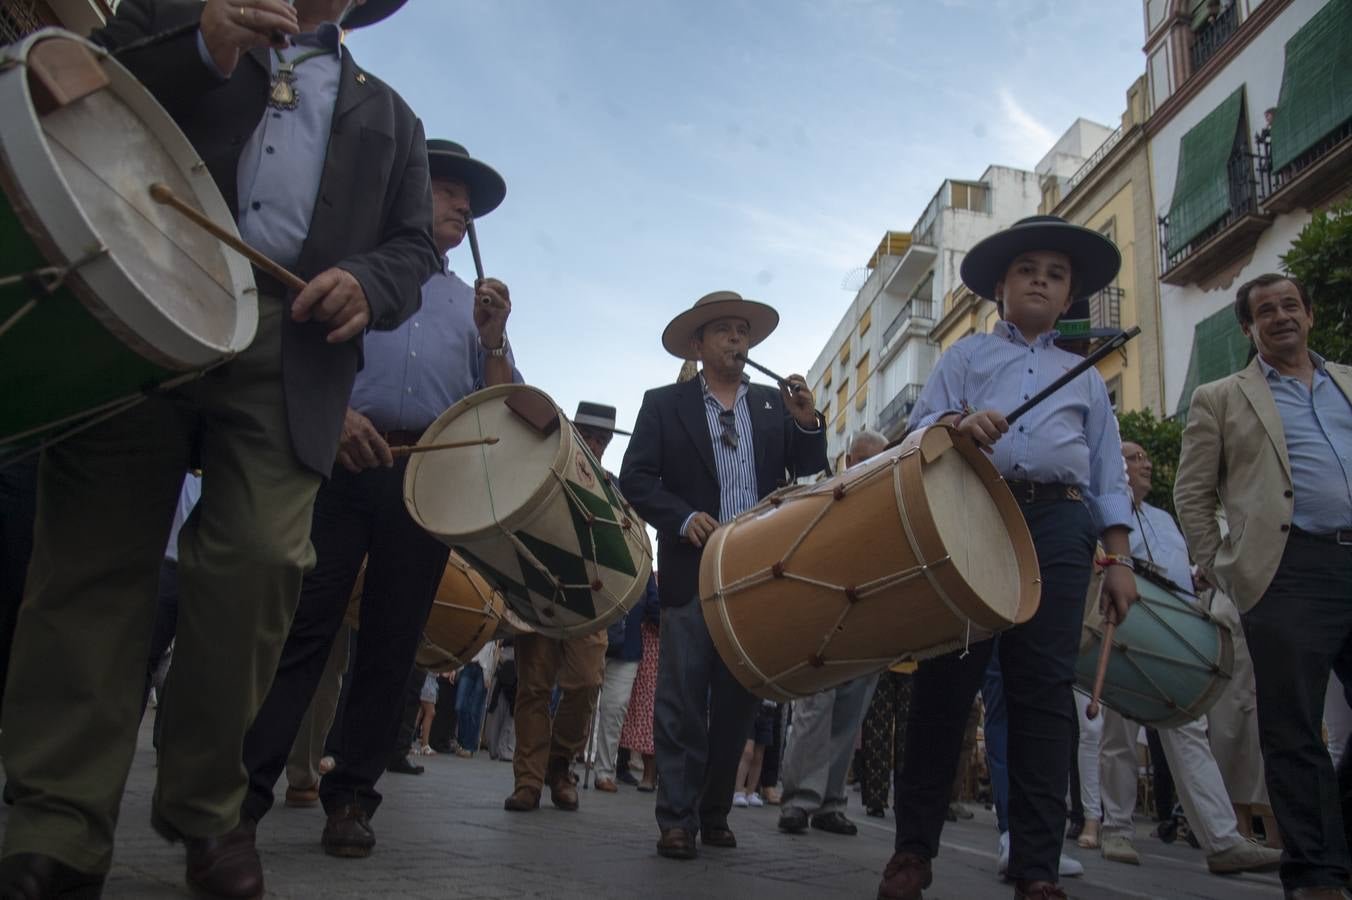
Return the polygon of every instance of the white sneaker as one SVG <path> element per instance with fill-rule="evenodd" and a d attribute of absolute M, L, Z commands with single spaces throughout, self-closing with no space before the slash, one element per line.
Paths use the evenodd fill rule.
<path fill-rule="evenodd" d="M 999 836 L 997 866 L 997 875 L 1002 877 L 1006 875 L 1008 868 L 1010 856 L 1010 840 L 1008 832 L 1003 832 Z M 1085 870 L 1082 864 L 1072 857 L 1062 854 L 1058 865 L 1059 875 L 1063 877 L 1075 877 L 1082 876 Z"/>
<path fill-rule="evenodd" d="M 1078 877 L 1083 875 L 1085 871 L 1084 867 L 1079 861 L 1072 857 L 1062 854 L 1059 859 L 1058 869 L 1060 877 Z"/>
<path fill-rule="evenodd" d="M 746 793 L 741 792 L 734 792 L 733 805 L 735 807 L 746 808 L 749 804 Z"/>
<path fill-rule="evenodd" d="M 753 792 L 747 799 L 747 803 L 750 807 L 755 808 L 765 807 L 764 801 L 758 792 Z"/>
<path fill-rule="evenodd" d="M 1004 877 L 1008 869 L 1010 854 L 1010 842 L 1009 831 L 1000 832 L 998 846 L 997 875 Z"/>

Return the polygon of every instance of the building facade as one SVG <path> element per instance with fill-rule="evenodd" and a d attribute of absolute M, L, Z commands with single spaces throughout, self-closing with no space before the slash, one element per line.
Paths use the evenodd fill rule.
<path fill-rule="evenodd" d="M 81 35 L 86 35 L 105 20 L 116 4 L 103 0 L 4 0 L 0 5 L 0 45 L 11 43 L 40 28 L 51 26 L 62 27 Z"/>

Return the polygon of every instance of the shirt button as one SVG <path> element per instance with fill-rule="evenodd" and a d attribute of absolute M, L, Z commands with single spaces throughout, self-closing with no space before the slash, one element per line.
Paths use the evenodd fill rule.
<path fill-rule="evenodd" d="M 414 322 L 413 325 L 414 329 L 415 328 L 421 327 L 420 326 L 418 322 Z"/>
<path fill-rule="evenodd" d="M 275 148 L 270 145 L 265 148 L 265 152 L 268 154 L 272 154 L 275 153 Z"/>
<path fill-rule="evenodd" d="M 1019 429 L 1018 429 L 1020 433 L 1024 432 L 1025 429 L 1024 426 L 1019 426 Z"/>
<path fill-rule="evenodd" d="M 416 355 L 416 351 L 411 351 L 410 356 L 416 358 L 417 354 Z"/>
<path fill-rule="evenodd" d="M 1026 371 L 1030 374 L 1031 374 L 1035 371 L 1031 368 L 1030 368 Z"/>
<path fill-rule="evenodd" d="M 413 391 L 412 387 L 409 387 L 405 389 L 407 393 L 411 394 Z"/>
<path fill-rule="evenodd" d="M 1290 528 L 1290 524 L 1282 524 L 1279 529 L 1283 532 L 1289 532 Z"/>
<path fill-rule="evenodd" d="M 1023 397 L 1024 400 L 1028 400 L 1029 399 L 1029 395 L 1028 394 L 1024 394 Z"/>
<path fill-rule="evenodd" d="M 279 119 L 282 117 L 280 112 L 274 112 L 271 116 L 275 119 Z"/>
<path fill-rule="evenodd" d="M 250 208 L 256 211 L 261 209 L 261 202 L 257 201 L 253 201 Z"/>
<path fill-rule="evenodd" d="M 1293 490 L 1287 490 L 1283 492 L 1285 498 L 1293 498 Z"/>

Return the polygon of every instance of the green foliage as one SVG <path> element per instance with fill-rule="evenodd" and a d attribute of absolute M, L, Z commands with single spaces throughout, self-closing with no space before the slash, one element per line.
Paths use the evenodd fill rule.
<path fill-rule="evenodd" d="M 1135 442 L 1142 446 L 1149 456 L 1153 466 L 1152 489 L 1145 499 L 1148 503 L 1174 514 L 1173 489 L 1181 447 L 1184 424 L 1176 419 L 1158 419 L 1150 409 L 1119 414 L 1118 419 L 1122 442 Z"/>
<path fill-rule="evenodd" d="M 1300 280 L 1307 290 L 1313 303 L 1315 326 L 1310 336 L 1310 348 L 1328 359 L 1344 363 L 1352 362 L 1352 198 L 1325 211 L 1318 211 L 1293 242 L 1290 251 L 1281 258 L 1285 269 Z"/>

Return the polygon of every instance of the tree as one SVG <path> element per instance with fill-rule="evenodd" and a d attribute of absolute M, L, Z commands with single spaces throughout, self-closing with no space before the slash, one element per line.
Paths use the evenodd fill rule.
<path fill-rule="evenodd" d="M 1174 515 L 1173 490 L 1181 448 L 1183 423 L 1174 419 L 1158 419 L 1150 409 L 1118 414 L 1119 428 L 1123 442 L 1133 442 L 1143 446 L 1152 463 L 1152 488 L 1146 498 L 1147 502 Z"/>
<path fill-rule="evenodd" d="M 1281 258 L 1286 271 L 1300 280 L 1309 294 L 1315 312 L 1315 326 L 1310 336 L 1310 348 L 1331 360 L 1346 363 L 1352 360 L 1352 198 L 1323 211 L 1318 211 L 1293 242 L 1290 250 Z"/>

